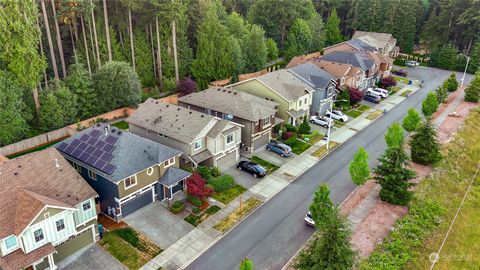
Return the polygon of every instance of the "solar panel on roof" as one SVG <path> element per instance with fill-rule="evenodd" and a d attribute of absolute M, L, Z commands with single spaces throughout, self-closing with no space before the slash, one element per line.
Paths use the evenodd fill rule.
<path fill-rule="evenodd" d="M 113 158 L 113 154 L 105 152 L 101 157 L 101 159 L 107 162 L 108 162 Z"/>
<path fill-rule="evenodd" d="M 104 141 L 99 140 L 95 145 L 96 147 L 101 148 L 106 144 Z"/>
<path fill-rule="evenodd" d="M 105 141 L 110 144 L 114 144 L 117 140 L 118 138 L 114 136 L 111 135 L 107 137 Z"/>
<path fill-rule="evenodd" d="M 95 151 L 96 148 L 93 146 L 88 146 L 88 147 L 85 151 L 86 153 L 91 154 Z"/>
<path fill-rule="evenodd" d="M 67 148 L 68 144 L 64 142 L 63 142 L 56 148 L 59 149 L 61 151 L 63 151 Z"/>
<path fill-rule="evenodd" d="M 101 134 L 101 131 L 97 130 L 93 130 L 90 132 L 90 136 L 96 138 Z"/>
<path fill-rule="evenodd" d="M 75 147 L 69 145 L 65 150 L 65 154 L 66 153 L 70 155 L 72 154 L 75 149 Z"/>
<path fill-rule="evenodd" d="M 85 151 L 89 145 L 87 143 L 83 142 L 81 142 L 81 144 L 77 146 L 77 149 L 80 149 L 81 151 Z"/>
<path fill-rule="evenodd" d="M 100 157 L 104 152 L 102 150 L 98 149 L 96 149 L 92 155 L 93 156 L 99 158 L 100 158 Z"/>
<path fill-rule="evenodd" d="M 86 142 L 91 145 L 95 145 L 96 144 L 98 140 L 96 138 L 90 137 L 90 139 Z"/>
<path fill-rule="evenodd" d="M 79 156 L 78 159 L 84 162 L 86 162 L 88 158 L 90 158 L 91 155 L 88 153 L 85 152 Z"/>
<path fill-rule="evenodd" d="M 103 148 L 104 151 L 110 153 L 112 153 L 115 147 L 114 146 L 110 144 L 106 144 Z"/>
<path fill-rule="evenodd" d="M 94 163 L 94 166 L 98 169 L 100 169 L 104 167 L 104 166 L 108 163 L 100 159 L 98 160 Z"/>
<path fill-rule="evenodd" d="M 80 140 L 85 142 L 91 137 L 87 134 L 83 134 L 80 138 Z"/>
<path fill-rule="evenodd" d="M 107 164 L 102 170 L 103 171 L 110 175 L 111 174 L 113 173 L 116 168 L 117 167 L 111 164 Z"/>
<path fill-rule="evenodd" d="M 74 150 L 72 154 L 71 154 L 72 156 L 77 158 L 81 155 L 83 151 L 77 148 L 75 151 Z"/>
<path fill-rule="evenodd" d="M 81 143 L 81 141 L 77 139 L 74 139 L 70 144 L 71 146 L 76 147 Z"/>
<path fill-rule="evenodd" d="M 86 163 L 93 166 L 93 165 L 97 160 L 99 158 L 97 158 L 93 156 L 92 156 L 86 160 Z"/>

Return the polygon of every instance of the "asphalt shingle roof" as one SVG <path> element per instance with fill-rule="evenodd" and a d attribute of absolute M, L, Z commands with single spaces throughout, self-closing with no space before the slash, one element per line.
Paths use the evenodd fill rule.
<path fill-rule="evenodd" d="M 373 66 L 374 62 L 373 60 L 368 58 L 368 57 L 365 53 L 357 51 L 355 52 L 350 52 L 336 51 L 329 54 L 322 56 L 321 59 L 322 60 L 341 63 L 350 64 L 355 67 L 358 67 L 365 71 L 370 69 Z"/>
<path fill-rule="evenodd" d="M 112 153 L 113 157 L 109 163 L 116 167 L 112 174 L 107 174 L 98 169 L 81 162 L 86 166 L 93 169 L 96 173 L 115 183 L 154 165 L 159 164 L 175 156 L 181 155 L 180 151 L 136 135 L 135 134 L 123 131 L 104 123 L 100 123 L 82 131 L 64 141 L 64 143 L 71 143 L 73 140 L 81 138 L 85 134 L 89 133 L 93 130 L 97 130 L 101 131 L 98 140 L 106 140 L 110 136 L 115 136 L 119 138 L 113 143 L 114 149 Z M 76 158 L 71 156 L 64 152 L 61 152 L 73 160 L 80 161 Z M 60 143 L 56 145 L 57 148 L 62 144 Z M 108 132 L 104 132 L 106 128 Z"/>
<path fill-rule="evenodd" d="M 192 174 L 188 172 L 174 167 L 169 167 L 160 179 L 159 183 L 164 184 L 162 185 L 170 186 L 185 178 L 189 177 Z"/>
<path fill-rule="evenodd" d="M 189 104 L 209 109 L 227 114 L 231 114 L 239 118 L 240 118 L 252 121 L 257 121 L 271 115 L 275 114 L 278 103 L 247 93 L 227 88 L 209 88 L 209 89 L 178 98 L 178 100 Z"/>
<path fill-rule="evenodd" d="M 334 78 L 333 76 L 313 63 L 308 62 L 289 69 L 291 72 L 312 84 L 315 88 L 319 88 L 323 89 L 329 84 L 330 80 Z"/>
<path fill-rule="evenodd" d="M 307 90 L 312 93 L 314 89 L 291 73 L 286 70 L 278 70 L 273 72 L 257 77 L 258 80 L 289 101 L 293 101 L 306 94 Z"/>

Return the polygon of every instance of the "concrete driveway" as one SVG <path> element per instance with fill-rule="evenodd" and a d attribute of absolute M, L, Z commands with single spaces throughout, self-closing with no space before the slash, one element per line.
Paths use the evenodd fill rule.
<path fill-rule="evenodd" d="M 179 216 L 173 214 L 164 206 L 158 201 L 156 201 L 138 210 L 124 219 L 124 221 L 134 229 L 138 231 L 161 248 L 165 250 L 171 245 L 195 228 Z"/>
<path fill-rule="evenodd" d="M 239 171 L 236 167 L 237 166 L 232 166 L 232 167 L 228 169 L 223 173 L 225 173 L 232 176 L 236 182 L 247 189 L 248 189 L 252 187 L 258 183 L 263 178 L 255 178 L 250 174 L 243 171 Z M 242 160 L 246 160 L 248 159 L 242 158 Z"/>
<path fill-rule="evenodd" d="M 95 269 L 122 270 L 128 269 L 101 247 L 96 244 L 91 244 L 66 258 L 57 264 L 58 269 L 78 270 Z"/>
<path fill-rule="evenodd" d="M 294 153 L 289 157 L 282 158 L 280 155 L 274 152 L 270 151 L 267 150 L 265 146 L 261 148 L 254 151 L 253 156 L 256 156 L 278 166 L 281 166 L 294 157 L 296 157 Z"/>

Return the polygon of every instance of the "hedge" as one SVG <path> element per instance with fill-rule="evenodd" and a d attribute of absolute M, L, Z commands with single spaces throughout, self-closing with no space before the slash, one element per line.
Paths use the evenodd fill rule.
<path fill-rule="evenodd" d="M 225 174 L 221 176 L 216 178 L 214 177 L 209 177 L 208 182 L 208 184 L 212 185 L 215 192 L 222 192 L 229 189 L 233 186 L 234 182 L 234 178 L 231 176 L 227 174 Z"/>

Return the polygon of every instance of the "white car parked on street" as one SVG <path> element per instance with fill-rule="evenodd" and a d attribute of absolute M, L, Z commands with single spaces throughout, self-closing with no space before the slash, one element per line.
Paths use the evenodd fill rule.
<path fill-rule="evenodd" d="M 332 113 L 328 110 L 326 112 L 326 116 L 329 117 L 330 117 L 330 113 L 332 119 L 338 120 L 342 122 L 347 122 L 348 120 L 348 116 L 342 113 L 342 111 L 338 110 L 333 110 Z"/>
<path fill-rule="evenodd" d="M 333 126 L 333 121 L 329 121 L 331 120 L 323 116 L 311 116 L 310 118 L 310 122 L 314 124 L 316 124 L 322 126 L 326 128 Z"/>
<path fill-rule="evenodd" d="M 388 91 L 384 89 L 380 88 L 368 88 L 366 92 L 369 94 L 375 95 L 381 97 L 381 98 L 385 98 L 388 97 Z"/>

